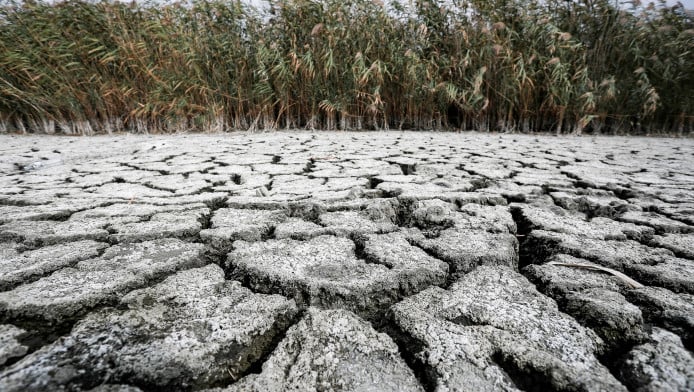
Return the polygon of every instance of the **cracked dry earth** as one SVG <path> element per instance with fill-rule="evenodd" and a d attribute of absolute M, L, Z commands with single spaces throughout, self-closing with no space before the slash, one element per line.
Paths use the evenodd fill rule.
<path fill-rule="evenodd" d="M 298 133 L 95 137 L 91 138 L 0 136 L 0 391 L 86 390 L 107 391 L 207 390 L 212 391 L 357 390 L 362 391 L 518 391 L 692 391 L 694 382 L 694 141 L 685 139 L 575 138 L 446 133 Z"/>

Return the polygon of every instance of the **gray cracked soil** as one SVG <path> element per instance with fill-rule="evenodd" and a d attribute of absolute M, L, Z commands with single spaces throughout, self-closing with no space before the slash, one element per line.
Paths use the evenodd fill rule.
<path fill-rule="evenodd" d="M 0 136 L 0 391 L 283 391 L 287 390 L 432 391 L 694 391 L 694 141 L 677 139 L 607 138 L 435 133 L 277 133 L 258 134 L 94 137 L 90 138 Z M 630 276 L 638 285 L 611 274 L 577 265 L 606 267 Z"/>

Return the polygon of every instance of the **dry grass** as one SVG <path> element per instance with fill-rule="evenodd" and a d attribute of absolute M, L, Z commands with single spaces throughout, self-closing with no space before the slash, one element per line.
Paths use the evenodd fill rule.
<path fill-rule="evenodd" d="M 559 266 L 597 271 L 607 273 L 615 277 L 631 288 L 637 289 L 645 287 L 643 285 L 624 274 L 620 272 L 613 269 L 592 264 L 576 263 L 548 262 L 547 265 Z"/>
<path fill-rule="evenodd" d="M 117 131 L 146 132 L 287 128 L 366 129 L 400 128 L 407 129 L 456 128 L 501 131 L 602 132 L 621 133 L 672 132 L 686 134 L 694 127 L 694 21 L 679 8 L 648 7 L 620 10 L 609 1 L 474 0 L 446 2 L 423 0 L 411 2 L 412 9 L 394 2 L 388 10 L 380 2 L 368 0 L 276 0 L 269 20 L 239 1 L 194 1 L 192 6 L 76 1 L 50 4 L 38 2 L 0 2 L 0 131 L 60 132 L 86 134 Z"/>

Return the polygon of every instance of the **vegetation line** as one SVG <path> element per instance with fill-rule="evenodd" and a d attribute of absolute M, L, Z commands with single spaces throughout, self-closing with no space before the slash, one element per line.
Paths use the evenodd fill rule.
<path fill-rule="evenodd" d="M 240 1 L 204 0 L 169 4 L 74 1 L 55 2 L 0 0 L 0 132 L 21 132 L 86 134 L 120 132 L 173 132 L 193 130 L 215 131 L 257 129 L 475 129 L 480 131 L 582 133 L 691 133 L 694 127 L 694 19 L 682 6 L 641 5 L 635 0 L 629 9 L 620 8 L 614 0 L 410 0 L 385 4 L 378 0 L 275 0 L 266 14 Z"/>

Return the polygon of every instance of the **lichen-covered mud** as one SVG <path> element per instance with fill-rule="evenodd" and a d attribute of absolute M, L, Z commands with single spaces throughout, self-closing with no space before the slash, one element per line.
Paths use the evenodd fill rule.
<path fill-rule="evenodd" d="M 438 133 L 296 133 L 96 137 L 92 138 L 0 136 L 0 391 L 92 390 L 97 391 L 209 390 L 214 391 L 356 390 L 361 391 L 694 391 L 694 141 L 685 139 L 559 137 Z"/>

